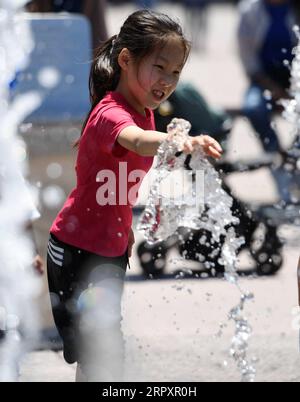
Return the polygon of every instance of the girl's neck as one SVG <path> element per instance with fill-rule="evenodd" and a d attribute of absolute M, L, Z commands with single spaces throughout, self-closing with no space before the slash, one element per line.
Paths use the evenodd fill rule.
<path fill-rule="evenodd" d="M 140 114 L 144 116 L 146 116 L 145 108 L 141 105 L 139 103 L 132 93 L 131 92 L 126 84 L 126 82 L 125 84 L 121 78 L 120 81 L 116 89 L 116 92 L 120 93 L 133 108 Z"/>

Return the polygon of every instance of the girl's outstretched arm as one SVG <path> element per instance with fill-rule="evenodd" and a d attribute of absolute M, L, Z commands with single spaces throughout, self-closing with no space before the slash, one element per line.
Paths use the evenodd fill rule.
<path fill-rule="evenodd" d="M 125 148 L 138 154 L 141 156 L 155 156 L 161 143 L 167 139 L 167 134 L 155 131 L 147 131 L 140 128 L 136 126 L 129 126 L 122 130 L 118 137 L 118 143 Z"/>
<path fill-rule="evenodd" d="M 135 126 L 129 126 L 122 130 L 118 138 L 117 142 L 125 148 L 138 154 L 141 156 L 155 156 L 161 143 L 168 138 L 168 134 L 156 131 L 143 130 Z M 189 137 L 189 139 L 184 145 L 182 151 L 188 154 L 193 153 L 200 145 L 206 154 L 217 159 L 221 157 L 223 151 L 219 143 L 210 136 L 203 135 L 196 137 Z"/>

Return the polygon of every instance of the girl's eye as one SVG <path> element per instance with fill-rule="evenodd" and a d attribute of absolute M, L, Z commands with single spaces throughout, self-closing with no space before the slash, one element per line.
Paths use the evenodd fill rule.
<path fill-rule="evenodd" d="M 154 65 L 154 67 L 156 67 L 161 70 L 163 70 L 163 66 L 159 65 Z"/>
<path fill-rule="evenodd" d="M 174 71 L 174 73 L 173 74 L 177 76 L 180 75 L 180 71 Z"/>

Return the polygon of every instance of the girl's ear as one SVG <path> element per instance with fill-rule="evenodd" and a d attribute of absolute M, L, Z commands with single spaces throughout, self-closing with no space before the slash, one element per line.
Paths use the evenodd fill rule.
<path fill-rule="evenodd" d="M 128 69 L 128 66 L 131 59 L 131 55 L 128 49 L 127 48 L 123 48 L 120 53 L 118 57 L 118 63 L 121 69 L 125 71 L 129 70 Z"/>

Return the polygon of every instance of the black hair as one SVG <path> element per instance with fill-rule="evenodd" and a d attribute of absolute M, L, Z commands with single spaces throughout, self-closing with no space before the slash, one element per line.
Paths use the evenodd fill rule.
<path fill-rule="evenodd" d="M 184 50 L 185 62 L 188 57 L 190 50 L 190 44 L 184 35 L 181 26 L 175 21 L 165 14 L 148 10 L 139 10 L 130 15 L 122 26 L 119 34 L 113 36 L 108 40 L 97 50 L 96 55 L 91 67 L 89 79 L 89 88 L 91 108 L 82 127 L 82 134 L 89 118 L 95 106 L 98 104 L 108 91 L 114 91 L 119 83 L 121 71 L 118 61 L 119 55 L 123 48 L 127 48 L 136 61 L 138 62 L 151 53 L 158 47 L 163 47 L 168 41 L 170 37 L 177 37 L 181 40 Z M 79 141 L 74 145 L 78 145 Z"/>

